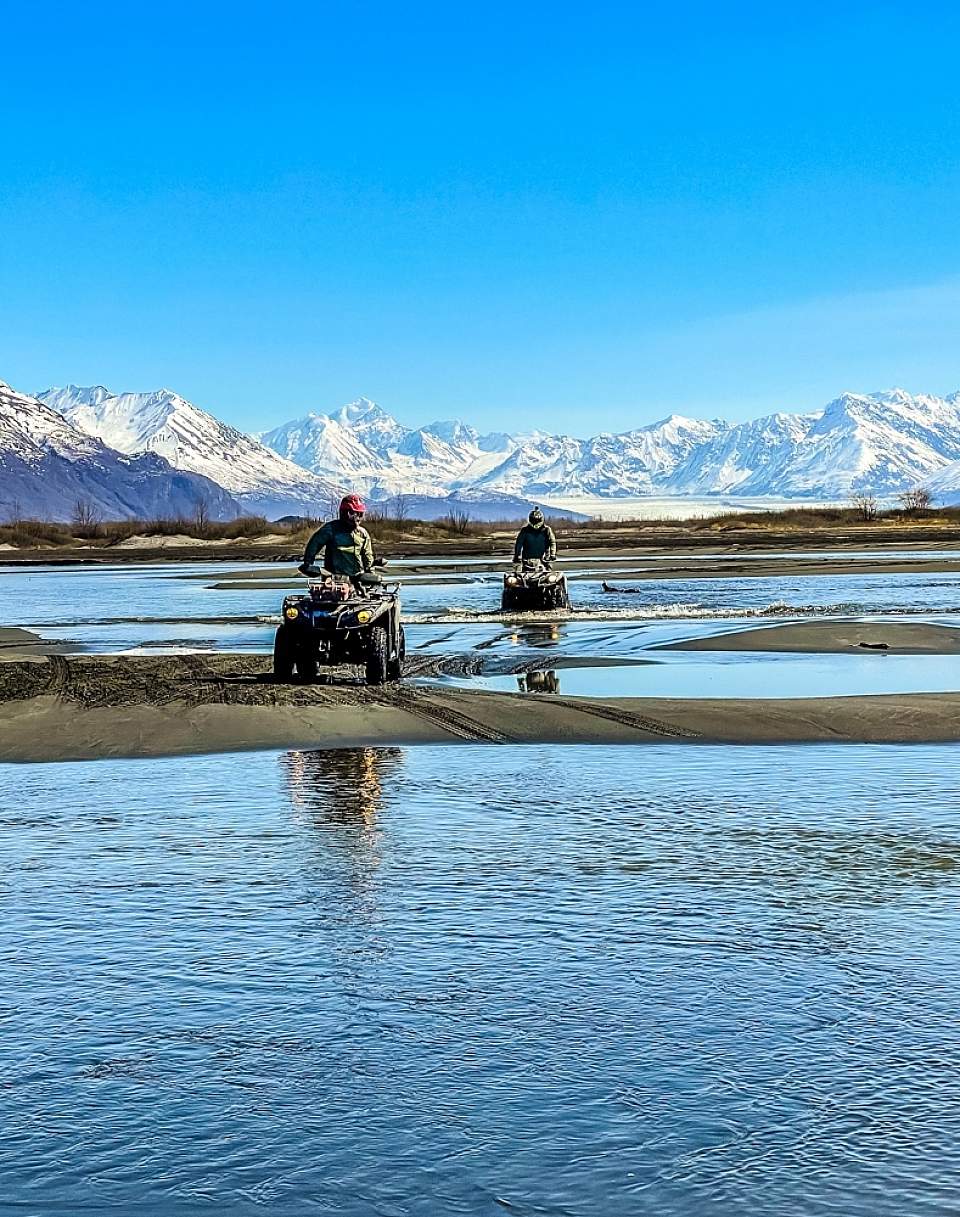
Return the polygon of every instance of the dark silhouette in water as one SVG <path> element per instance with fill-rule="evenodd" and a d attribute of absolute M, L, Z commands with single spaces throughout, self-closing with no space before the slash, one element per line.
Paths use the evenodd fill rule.
<path fill-rule="evenodd" d="M 601 581 L 602 592 L 606 593 L 629 594 L 639 594 L 642 589 L 638 588 L 628 588 L 609 584 L 605 581 Z"/>

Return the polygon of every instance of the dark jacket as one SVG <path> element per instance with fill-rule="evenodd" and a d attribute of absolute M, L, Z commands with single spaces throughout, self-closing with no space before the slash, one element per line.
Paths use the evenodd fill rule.
<path fill-rule="evenodd" d="M 318 554 L 323 550 L 322 567 L 335 574 L 351 577 L 372 570 L 374 559 L 372 543 L 369 533 L 360 525 L 353 526 L 339 519 L 325 524 L 310 537 L 305 548 L 304 565 L 309 566 L 314 564 Z"/>
<path fill-rule="evenodd" d="M 552 529 L 548 526 L 544 525 L 538 528 L 526 523 L 520 530 L 516 539 L 513 562 L 519 562 L 524 559 L 540 559 L 546 561 L 553 561 L 556 556 L 556 540 Z"/>

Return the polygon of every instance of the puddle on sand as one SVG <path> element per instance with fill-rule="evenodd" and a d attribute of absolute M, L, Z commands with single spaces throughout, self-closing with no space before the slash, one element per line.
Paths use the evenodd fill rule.
<path fill-rule="evenodd" d="M 495 691 L 590 697 L 737 698 L 804 698 L 960 691 L 960 656 L 894 656 L 877 653 L 858 655 L 814 655 L 735 653 L 705 656 L 676 655 L 641 664 L 544 668 L 520 674 L 449 678 L 446 682 L 462 687 Z"/>

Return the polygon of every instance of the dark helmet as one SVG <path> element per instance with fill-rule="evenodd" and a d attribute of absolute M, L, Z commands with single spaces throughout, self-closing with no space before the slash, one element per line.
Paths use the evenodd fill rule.
<path fill-rule="evenodd" d="M 348 513 L 361 518 L 365 513 L 366 509 L 364 503 L 358 495 L 354 494 L 348 494 L 341 501 L 339 507 L 339 514 L 341 519 L 347 518 Z"/>
<path fill-rule="evenodd" d="M 545 518 L 543 512 L 539 507 L 536 507 L 530 511 L 528 518 L 529 523 L 535 528 L 539 528 L 543 526 L 545 522 Z"/>

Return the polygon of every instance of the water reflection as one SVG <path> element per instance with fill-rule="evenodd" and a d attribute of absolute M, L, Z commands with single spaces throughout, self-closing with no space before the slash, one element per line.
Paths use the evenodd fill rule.
<path fill-rule="evenodd" d="M 317 882 L 340 889 L 339 915 L 358 932 L 362 926 L 374 927 L 380 918 L 380 888 L 379 871 L 383 861 L 381 817 L 386 782 L 404 763 L 401 749 L 356 748 L 340 750 L 292 751 L 280 756 L 291 802 L 303 827 L 303 874 L 308 887 L 308 900 L 319 908 L 320 922 L 329 926 L 330 914 L 316 888 Z M 367 940 L 364 946 L 373 950 L 373 944 Z"/>
<path fill-rule="evenodd" d="M 0 941 L 0 1169 L 3 1213 L 135 1212 L 144 1217 L 195 1217 L 200 1207 L 244 1217 L 302 1212 L 311 1207 L 346 1214 L 491 1213 L 895 1217 L 960 1213 L 960 1140 L 952 1135 L 960 1102 L 960 800 L 956 746 L 730 748 L 664 744 L 656 748 L 542 747 L 537 772 L 557 774 L 546 815 L 528 799 L 533 751 L 525 747 L 286 752 L 0 768 Z"/>
<path fill-rule="evenodd" d="M 546 648 L 555 646 L 564 636 L 563 626 L 559 623 L 549 623 L 536 625 L 522 626 L 519 631 L 520 639 L 526 645 L 531 647 Z"/>
<path fill-rule="evenodd" d="M 535 671 L 516 676 L 519 692 L 555 694 L 560 693 L 560 681 L 556 670 Z"/>
<path fill-rule="evenodd" d="M 287 784 L 293 804 L 309 812 L 317 828 L 327 825 L 339 825 L 358 828 L 362 834 L 374 834 L 382 804 L 384 779 L 396 772 L 403 760 L 403 750 L 395 748 L 356 748 L 339 750 L 293 751 L 281 755 L 280 762 L 285 770 Z"/>

